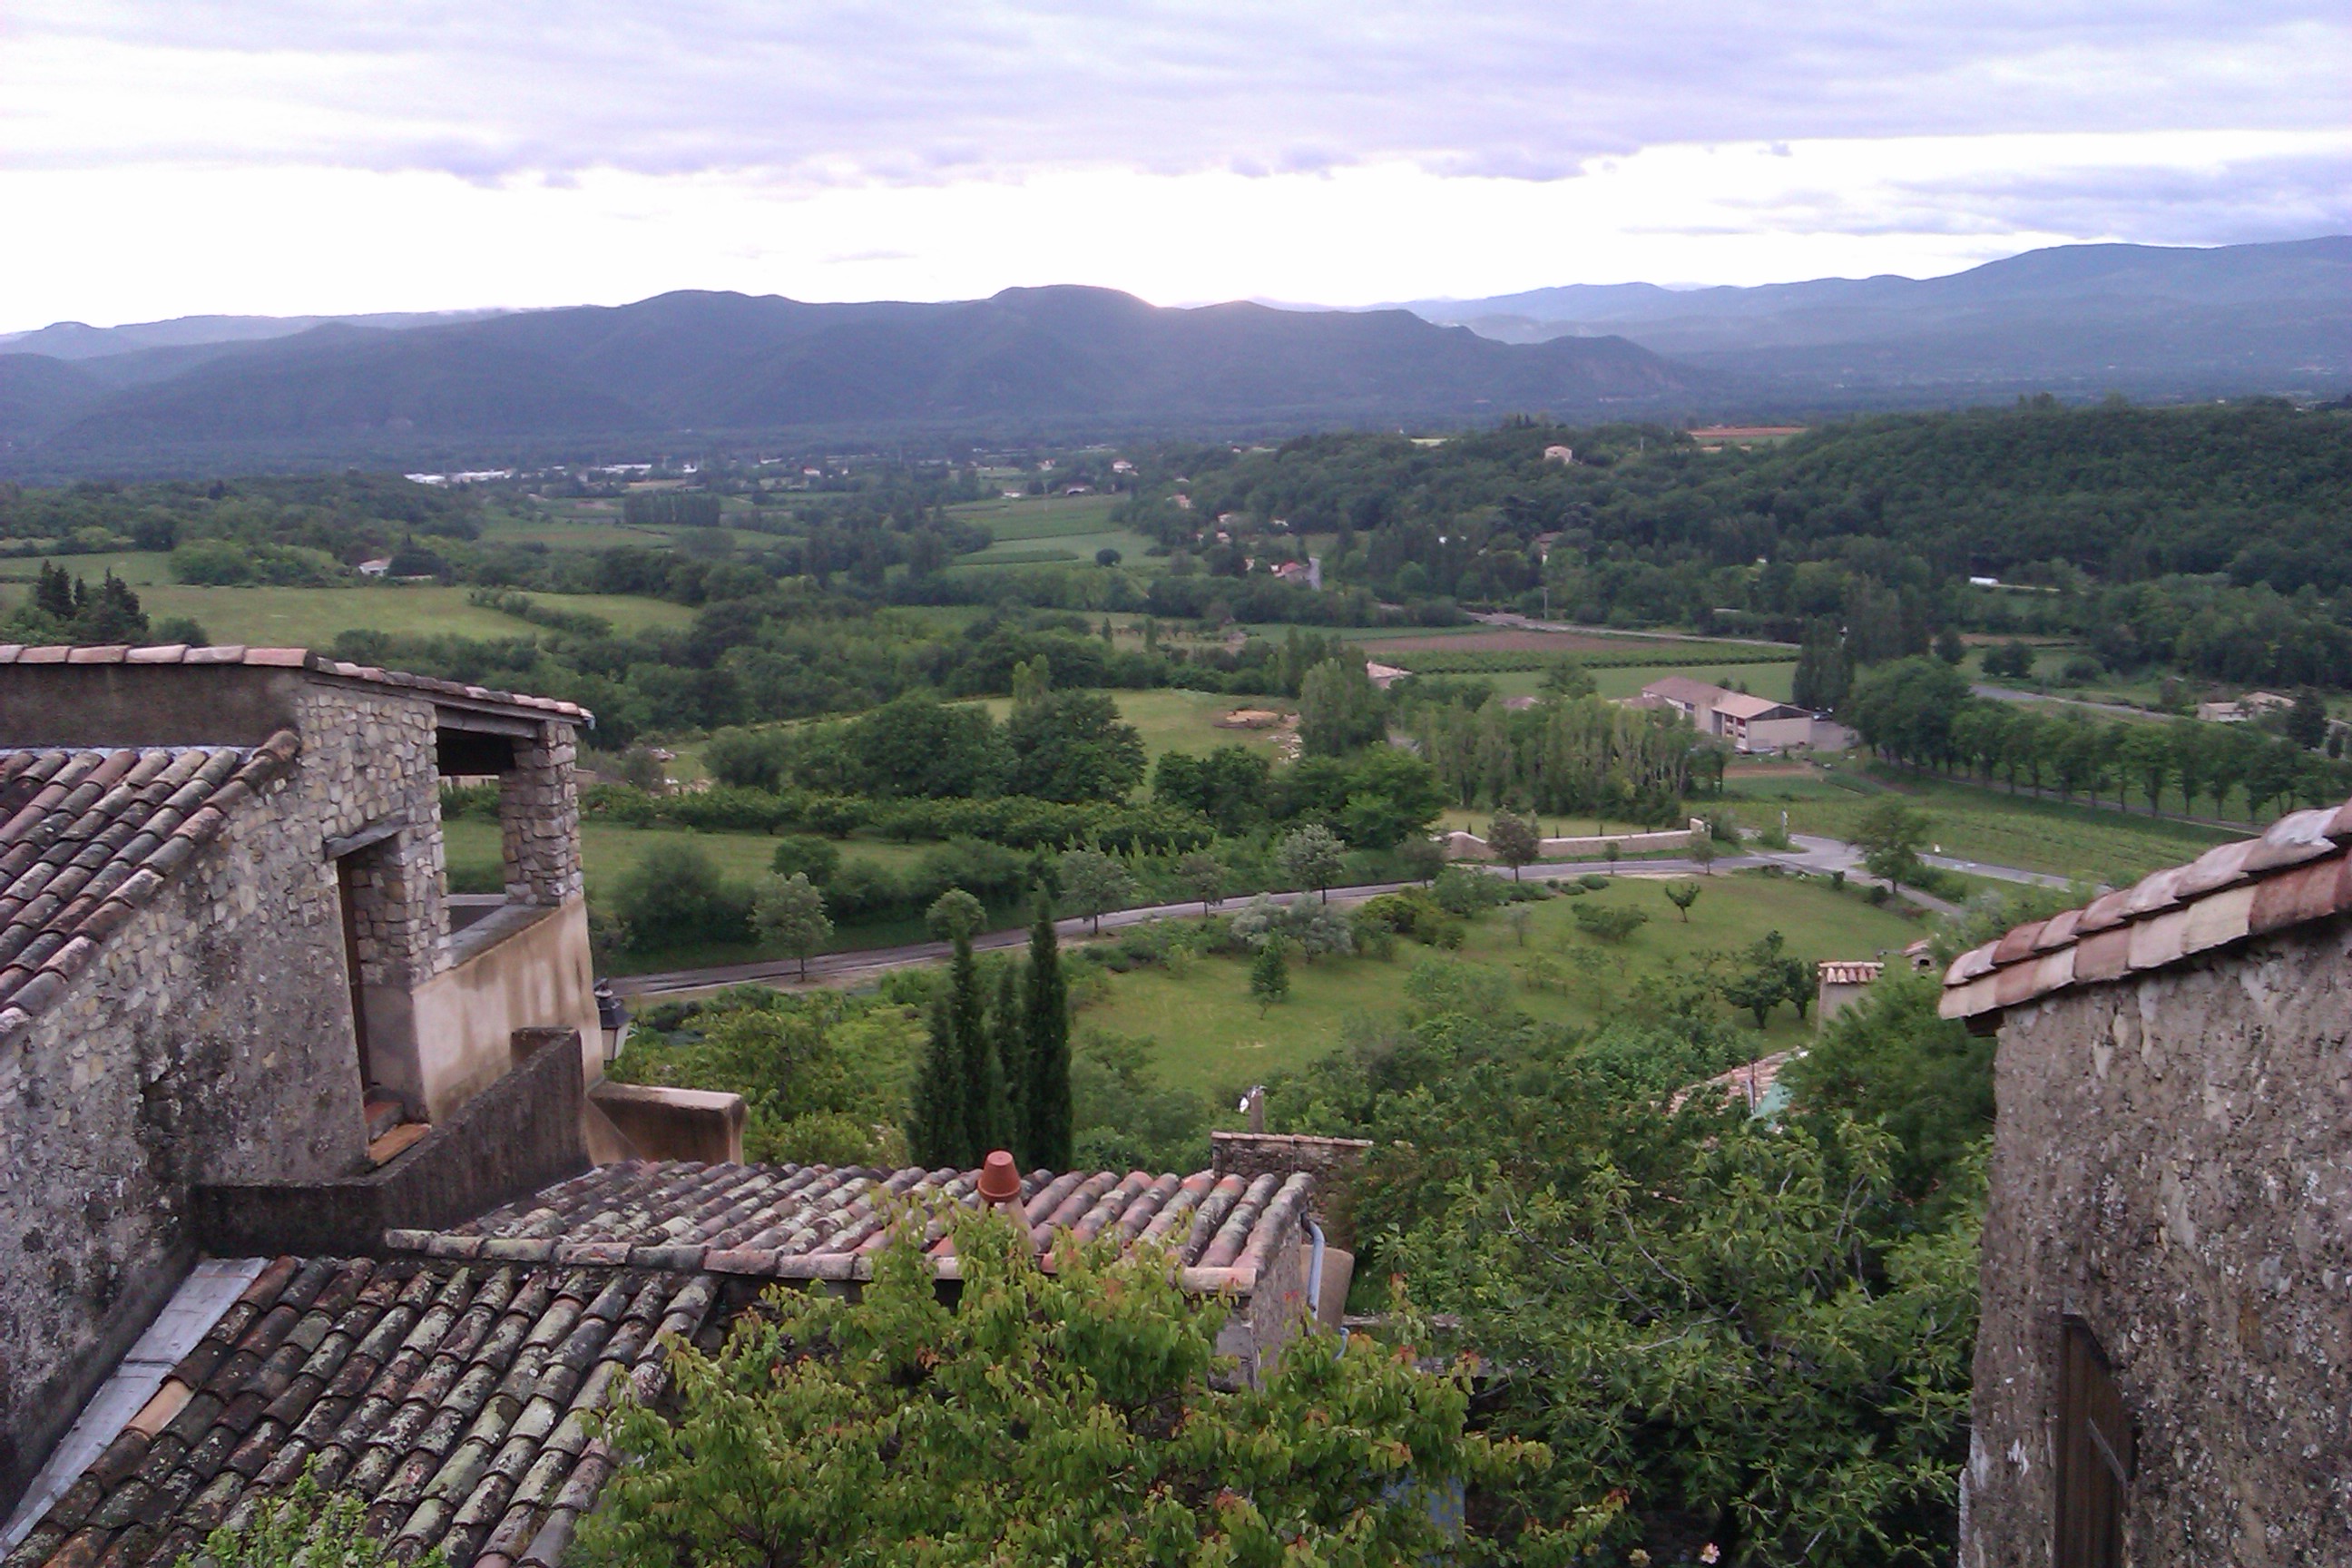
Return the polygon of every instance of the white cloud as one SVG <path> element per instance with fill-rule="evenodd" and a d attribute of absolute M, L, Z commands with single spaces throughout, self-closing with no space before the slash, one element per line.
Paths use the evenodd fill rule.
<path fill-rule="evenodd" d="M 2043 242 L 2104 237 L 2206 243 L 2352 227 L 2352 18 L 2337 1 L 2064 0 L 1851 6 L 1671 0 L 1641 7 L 1540 0 L 1449 7 L 1388 0 L 1254 7 L 1193 3 L 776 5 L 740 0 L 525 5 L 425 0 L 401 6 L 16 0 L 0 54 L 0 201 L 45 216 L 37 254 L 11 256 L 10 325 L 205 310 L 310 310 L 624 299 L 673 286 L 734 287 L 824 297 L 967 295 L 1021 281 L 1097 280 L 1167 300 L 1244 294 L 1346 302 L 1636 276 L 1741 281 L 1863 270 L 1938 271 Z"/>

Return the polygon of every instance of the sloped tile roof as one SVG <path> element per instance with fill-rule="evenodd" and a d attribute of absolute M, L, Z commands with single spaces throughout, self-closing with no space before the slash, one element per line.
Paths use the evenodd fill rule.
<path fill-rule="evenodd" d="M 551 717 L 593 726 L 593 714 L 578 704 L 539 696 L 511 692 L 337 660 L 305 649 L 223 645 L 198 647 L 183 645 L 34 646 L 0 644 L 0 666 L 85 665 L 175 666 L 192 668 L 254 667 L 303 669 L 311 673 L 394 687 L 424 694 L 519 710 L 536 717 Z"/>
<path fill-rule="evenodd" d="M 8 1558 L 6 1568 L 169 1568 L 216 1527 L 247 1523 L 259 1500 L 291 1484 L 309 1465 L 328 1489 L 363 1500 L 369 1526 L 404 1562 L 438 1545 L 455 1568 L 552 1568 L 610 1469 L 610 1454 L 588 1435 L 586 1419 L 625 1378 L 646 1398 L 659 1393 L 663 1338 L 693 1336 L 711 1309 L 718 1287 L 709 1277 L 656 1272 L 425 1261 L 281 1258 L 268 1266 Z"/>
<path fill-rule="evenodd" d="M 2352 840 L 2352 805 L 2294 812 L 2275 821 L 2261 837 L 2219 846 L 2188 865 L 2158 870 L 2135 883 L 2043 921 L 2028 922 L 1958 957 L 1947 970 L 1939 1012 L 1948 1018 L 1979 1018 L 2076 986 L 2102 983 L 2152 970 L 2249 938 L 2352 910 L 2352 866 L 2345 848 Z"/>
<path fill-rule="evenodd" d="M 1807 1054 L 1799 1047 L 1770 1054 L 1704 1080 L 1677 1092 L 1669 1102 L 1669 1112 L 1679 1110 L 1686 1100 L 1703 1095 L 1708 1102 L 1719 1101 L 1727 1105 L 1743 1107 L 1753 1114 L 1771 1102 L 1782 1070 L 1792 1061 Z"/>
<path fill-rule="evenodd" d="M 553 1265 L 657 1268 L 782 1279 L 866 1279 L 897 1210 L 930 1202 L 977 1206 L 978 1172 L 628 1161 L 604 1165 L 446 1232 L 388 1231 L 387 1248 L 437 1258 Z M 1249 1291 L 1285 1238 L 1294 1238 L 1314 1182 L 1307 1173 L 1241 1176 L 1036 1172 L 1022 1181 L 1023 1211 L 1042 1258 L 1064 1228 L 1085 1239 L 1111 1235 L 1130 1245 L 1165 1242 L 1172 1247 L 1187 1289 Z M 929 1219 L 923 1239 L 943 1277 L 954 1274 L 953 1243 L 937 1216 Z"/>
<path fill-rule="evenodd" d="M 229 816 L 298 755 L 300 742 L 292 731 L 279 731 L 257 749 L 192 746 L 142 749 L 38 748 L 0 751 L 0 1039 L 5 1039 L 61 994 L 105 940 L 224 826 Z"/>
<path fill-rule="evenodd" d="M 1878 961 L 1822 961 L 1817 963 L 1817 973 L 1820 984 L 1834 985 L 1867 985 L 1875 982 L 1883 973 L 1884 963 Z"/>

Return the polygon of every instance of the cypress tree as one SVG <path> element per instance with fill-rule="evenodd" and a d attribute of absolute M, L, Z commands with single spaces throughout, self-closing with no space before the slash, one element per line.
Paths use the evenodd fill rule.
<path fill-rule="evenodd" d="M 959 933 L 955 939 L 946 1007 L 950 1039 L 957 1066 L 958 1111 L 963 1127 L 961 1168 L 975 1166 L 1007 1137 L 1006 1089 L 986 1023 L 984 1000 L 968 933 Z"/>
<path fill-rule="evenodd" d="M 961 1066 L 947 997 L 935 997 L 928 1012 L 928 1039 L 921 1067 L 911 1094 L 909 1118 L 907 1128 L 910 1157 L 922 1167 L 968 1169 L 974 1163 L 968 1149 L 969 1136 L 963 1112 Z"/>
<path fill-rule="evenodd" d="M 1033 1169 L 1066 1171 L 1072 1157 L 1073 1138 L 1069 1049 L 1069 1016 L 1066 985 L 1059 966 L 1058 947 L 1050 904 L 1041 897 L 1032 928 L 1024 996 L 1025 1080 L 1022 1097 L 1027 1122 L 1027 1146 L 1021 1152 L 1024 1164 Z"/>
<path fill-rule="evenodd" d="M 1018 1160 L 1025 1157 L 1032 1145 L 1025 1107 L 1027 1092 L 1026 1041 L 1024 1027 L 1018 960 L 1009 958 L 1002 967 L 990 1020 L 991 1040 L 1006 1098 L 1005 1138 L 1001 1145 L 1013 1152 Z"/>

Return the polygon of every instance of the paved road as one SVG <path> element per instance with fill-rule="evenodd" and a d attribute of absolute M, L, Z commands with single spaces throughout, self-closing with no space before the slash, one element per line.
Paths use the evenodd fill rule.
<path fill-rule="evenodd" d="M 612 989 L 624 997 L 654 998 L 740 984 L 798 984 L 803 971 L 795 961 L 785 960 L 613 977 Z M 812 956 L 805 968 L 809 984 L 854 984 L 894 969 L 943 961 L 951 951 L 946 942 L 929 942 Z M 1794 835 L 1790 852 L 1760 851 L 1719 857 L 1711 870 L 1727 871 L 1773 865 L 1816 873 L 1844 871 L 1854 880 L 1869 885 L 1874 879 L 1860 872 L 1861 855 L 1853 846 L 1832 839 Z M 1549 862 L 1526 867 L 1524 875 L 1537 879 L 1574 877 L 1592 872 L 1634 875 L 1699 875 L 1711 869 L 1689 859 L 1667 858 L 1611 863 L 1600 860 Z M 1152 920 L 1192 916 L 1202 912 L 1197 901 L 1141 906 L 1104 914 L 1099 928 L 1114 931 Z M 2064 878 L 1928 856 L 1929 863 L 1985 877 L 2043 886 L 2065 887 Z M 1391 882 L 1330 889 L 1328 902 L 1342 907 L 1419 884 Z M 1026 928 L 1010 928 L 976 936 L 973 945 L 979 951 L 1003 950 L 1026 942 Z M 1055 922 L 1059 937 L 1073 942 L 1093 934 L 1093 923 L 1081 916 Z M 1956 905 L 1906 887 L 1901 896 L 1934 912 L 1949 914 Z M 1271 894 L 1278 904 L 1315 899 L 1313 892 Z M 1481 867 L 1496 876 L 1508 875 L 1502 868 Z"/>

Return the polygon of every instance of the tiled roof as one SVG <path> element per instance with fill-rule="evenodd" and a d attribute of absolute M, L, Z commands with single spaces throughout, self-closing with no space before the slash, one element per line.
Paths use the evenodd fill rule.
<path fill-rule="evenodd" d="M 2064 990 L 2168 966 L 2189 956 L 2299 923 L 2352 910 L 2352 867 L 2345 849 L 2352 840 L 2352 805 L 2295 812 L 2279 819 L 2260 837 L 2219 846 L 2189 864 L 2155 872 L 2137 883 L 2043 921 L 2029 922 L 1958 957 L 1947 971 L 1940 1011 L 1948 1018 L 1978 1018 Z"/>
<path fill-rule="evenodd" d="M 436 1258 L 578 1266 L 658 1268 L 780 1279 L 867 1279 L 896 1208 L 929 1201 L 977 1205 L 978 1173 L 669 1162 L 606 1164 L 447 1232 L 388 1231 L 387 1248 Z M 1035 1173 L 1023 1179 L 1024 1212 L 1042 1257 L 1059 1228 L 1087 1238 L 1114 1234 L 1125 1244 L 1168 1242 L 1174 1249 L 1186 1289 L 1249 1291 L 1285 1238 L 1294 1238 L 1314 1180 L 1305 1173 L 1241 1176 Z M 934 1216 L 923 1237 L 943 1277 L 955 1273 L 952 1241 Z"/>
<path fill-rule="evenodd" d="M 1644 695 L 1688 704 L 1703 709 L 1710 709 L 1721 699 L 1731 694 L 1724 688 L 1689 677 L 1669 676 L 1649 683 L 1642 689 Z"/>
<path fill-rule="evenodd" d="M 287 1487 L 310 1465 L 323 1486 L 364 1500 L 369 1525 L 403 1562 L 439 1545 L 455 1568 L 547 1568 L 556 1563 L 610 1468 L 609 1453 L 588 1435 L 586 1418 L 625 1377 L 646 1398 L 658 1394 L 663 1336 L 692 1337 L 711 1308 L 717 1286 L 709 1278 L 627 1270 L 283 1258 L 268 1267 L 7 1559 L 7 1568 L 168 1568 L 219 1525 L 243 1525 L 261 1498 Z"/>
<path fill-rule="evenodd" d="M 534 695 L 515 693 L 337 660 L 304 649 L 224 645 L 199 647 L 182 645 L 33 646 L 0 644 L 0 665 L 121 665 L 215 668 L 235 666 L 303 669 L 317 674 L 387 685 L 425 694 L 517 709 L 593 725 L 593 713 L 575 703 Z"/>
<path fill-rule="evenodd" d="M 5 1039 L 58 996 L 101 943 L 219 831 L 234 810 L 296 757 L 300 742 L 292 731 L 280 731 L 254 749 L 194 746 L 142 749 L 40 748 L 0 751 L 0 1039 Z"/>
<path fill-rule="evenodd" d="M 1884 964 L 1877 961 L 1822 961 L 1816 965 L 1820 984 L 1834 985 L 1866 985 L 1874 983 L 1883 972 Z"/>

